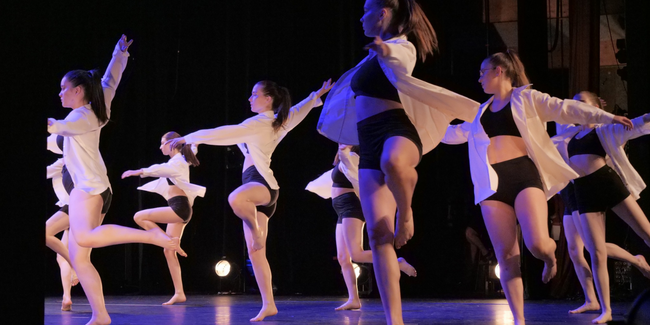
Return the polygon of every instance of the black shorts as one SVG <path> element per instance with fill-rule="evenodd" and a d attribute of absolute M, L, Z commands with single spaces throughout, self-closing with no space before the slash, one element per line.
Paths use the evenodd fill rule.
<path fill-rule="evenodd" d="M 67 193 L 70 194 L 72 190 L 74 187 L 74 183 L 68 170 L 66 166 L 67 165 L 63 165 L 61 173 L 62 173 L 62 183 Z"/>
<path fill-rule="evenodd" d="M 405 137 L 414 143 L 418 149 L 421 157 L 423 152 L 422 144 L 416 129 L 403 109 L 392 109 L 369 117 L 357 123 L 357 127 L 360 149 L 360 156 L 359 169 L 370 169 L 381 170 L 381 157 L 385 141 L 390 138 L 396 136 Z"/>
<path fill-rule="evenodd" d="M 343 218 L 353 218 L 358 219 L 365 222 L 359 198 L 357 196 L 354 192 L 349 192 L 338 196 L 332 199 L 332 205 L 334 209 L 338 216 L 337 224 L 341 224 Z"/>
<path fill-rule="evenodd" d="M 543 185 L 540 178 L 539 173 L 533 161 L 528 156 L 524 156 L 491 165 L 498 176 L 498 185 L 496 193 L 485 200 L 494 200 L 502 202 L 514 207 L 516 197 L 523 190 L 531 187 L 543 190 Z"/>
<path fill-rule="evenodd" d="M 256 207 L 258 212 L 262 212 L 269 218 L 275 213 L 277 201 L 279 194 L 279 190 L 271 189 L 267 181 L 263 178 L 254 165 L 252 165 L 246 169 L 242 175 L 242 184 L 253 182 L 259 183 L 265 186 L 269 191 L 271 197 L 270 201 L 267 205 L 261 206 Z"/>
<path fill-rule="evenodd" d="M 631 194 L 621 180 L 618 174 L 612 169 L 606 165 L 598 170 L 586 176 L 578 178 L 574 180 L 575 190 L 575 195 L 577 206 L 580 214 L 594 212 L 605 212 L 606 210 L 615 206 L 627 198 Z"/>
<path fill-rule="evenodd" d="M 187 224 L 190 220 L 192 216 L 193 209 L 190 205 L 189 200 L 186 196 L 179 195 L 181 196 L 176 196 L 169 199 L 168 202 L 169 207 L 182 219 L 184 224 Z"/>
<path fill-rule="evenodd" d="M 562 199 L 564 206 L 564 215 L 572 215 L 573 212 L 578 210 L 576 202 L 574 187 L 573 183 L 569 182 L 567 186 L 562 190 L 560 191 L 560 195 Z"/>
<path fill-rule="evenodd" d="M 68 215 L 69 215 L 69 207 L 66 203 L 66 205 L 62 206 L 58 211 L 62 212 Z"/>

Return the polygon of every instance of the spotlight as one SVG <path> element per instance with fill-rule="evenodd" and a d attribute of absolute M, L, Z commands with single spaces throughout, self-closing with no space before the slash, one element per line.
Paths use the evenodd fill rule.
<path fill-rule="evenodd" d="M 352 264 L 354 271 L 356 279 L 358 279 L 361 274 L 361 269 L 359 265 L 355 263 L 352 263 Z"/>
<path fill-rule="evenodd" d="M 489 268 L 488 273 L 488 278 L 493 280 L 496 279 L 500 279 L 500 267 L 498 263 L 496 264 L 492 264 L 491 262 L 487 267 Z"/>
<path fill-rule="evenodd" d="M 500 268 L 498 263 L 497 263 L 494 269 L 494 272 L 497 279 L 500 279 Z"/>
<path fill-rule="evenodd" d="M 221 259 L 215 266 L 215 273 L 220 277 L 225 277 L 229 275 L 232 267 L 230 262 L 225 259 Z"/>

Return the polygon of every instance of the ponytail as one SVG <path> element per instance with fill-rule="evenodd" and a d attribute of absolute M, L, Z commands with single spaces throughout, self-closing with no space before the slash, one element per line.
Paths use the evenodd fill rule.
<path fill-rule="evenodd" d="M 195 167 L 200 165 L 199 161 L 196 156 L 192 149 L 192 145 L 188 144 L 178 144 L 172 149 L 177 149 L 183 155 L 185 159 L 190 165 Z M 171 131 L 162 136 L 163 138 L 169 140 L 181 137 L 178 133 Z"/>
<path fill-rule="evenodd" d="M 268 80 L 264 80 L 257 83 L 257 84 L 262 86 L 264 94 L 271 97 L 273 99 L 272 106 L 273 111 L 276 115 L 276 119 L 273 121 L 272 125 L 275 133 L 285 124 L 291 105 L 291 100 L 289 92 L 287 88 L 280 86 L 276 83 Z"/>
<path fill-rule="evenodd" d="M 416 41 L 417 49 L 423 62 L 425 61 L 427 55 L 431 55 L 438 50 L 438 43 L 436 33 L 421 7 L 415 0 L 378 0 L 379 7 L 391 9 L 393 15 L 390 27 L 396 31 L 400 35 L 405 35 L 414 34 Z"/>
<path fill-rule="evenodd" d="M 88 71 L 84 70 L 75 70 L 68 72 L 64 77 L 70 82 L 73 87 L 81 86 L 84 90 L 84 100 L 89 102 L 93 111 L 102 126 L 104 124 L 109 120 L 104 95 L 103 88 L 101 82 L 101 76 L 97 69 Z"/>
<path fill-rule="evenodd" d="M 526 75 L 524 66 L 519 57 L 513 50 L 509 50 L 504 52 L 495 53 L 486 58 L 493 67 L 499 66 L 503 69 L 505 74 L 511 81 L 513 87 L 520 87 L 526 85 L 530 83 Z"/>

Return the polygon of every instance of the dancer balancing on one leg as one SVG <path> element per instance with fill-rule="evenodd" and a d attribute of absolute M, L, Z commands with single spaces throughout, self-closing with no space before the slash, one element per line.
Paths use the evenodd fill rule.
<path fill-rule="evenodd" d="M 131 42 L 123 35 L 116 46 L 103 79 L 97 70 L 74 70 L 67 73 L 61 81 L 61 90 L 59 94 L 63 107 L 73 109 L 64 120 L 48 119 L 48 132 L 64 136 L 63 157 L 75 185 L 70 194 L 69 209 L 70 230 L 69 243 L 70 259 L 88 299 L 93 312 L 89 324 L 109 324 L 111 320 L 105 306 L 101 281 L 99 275 L 90 260 L 90 248 L 136 242 L 153 244 L 166 248 L 175 248 L 174 242 L 160 229 L 154 229 L 147 231 L 114 225 L 101 225 L 104 216 L 110 206 L 112 194 L 104 162 L 99 151 L 99 141 L 101 129 L 107 124 L 110 114 L 110 104 L 120 80 L 129 55 L 127 50 Z"/>
<path fill-rule="evenodd" d="M 524 242 L 533 255 L 546 263 L 542 275 L 542 281 L 546 283 L 556 275 L 555 242 L 549 236 L 547 221 L 547 200 L 578 175 L 564 161 L 556 149 L 546 131 L 545 124 L 549 120 L 564 123 L 617 122 L 631 127 L 631 123 L 627 118 L 610 114 L 586 104 L 570 100 L 561 100 L 531 89 L 522 64 L 517 55 L 510 51 L 491 55 L 481 63 L 479 80 L 486 94 L 494 95 L 481 106 L 473 122 L 450 126 L 443 142 L 453 144 L 468 142 L 470 165 L 476 203 L 480 204 L 483 217 L 501 269 L 500 280 L 516 324 L 521 325 L 525 323 L 523 304 L 523 286 L 519 264 L 519 250 L 516 228 L 517 221 L 521 227 Z"/>
<path fill-rule="evenodd" d="M 419 54 L 422 61 L 437 48 L 436 33 L 417 2 L 413 0 L 366 0 L 361 21 L 366 36 L 374 38 L 374 42 L 368 45 L 369 55 L 355 67 L 342 75 L 327 99 L 319 123 L 319 131 L 335 142 L 355 145 L 360 144 L 359 187 L 360 200 L 367 223 L 370 244 L 373 254 L 373 266 L 387 322 L 391 324 L 403 324 L 399 283 L 400 271 L 395 249 L 404 246 L 414 233 L 414 221 L 411 203 L 417 179 L 416 167 L 422 155 L 435 148 L 444 134 L 449 122 L 456 118 L 468 121 L 474 117 L 478 108 L 478 103 L 440 87 L 425 82 L 411 76 Z M 411 34 L 416 38 L 418 49 L 405 38 Z"/>
<path fill-rule="evenodd" d="M 271 81 L 260 81 L 254 85 L 249 99 L 251 111 L 258 114 L 237 125 L 229 125 L 195 132 L 180 138 L 173 139 L 170 143 L 174 147 L 183 143 L 227 146 L 237 144 L 245 157 L 241 185 L 230 194 L 228 199 L 234 213 L 242 219 L 246 244 L 263 303 L 262 310 L 250 321 L 262 321 L 265 317 L 277 314 L 277 309 L 274 302 L 270 268 L 266 255 L 265 245 L 268 232 L 268 221 L 275 211 L 279 190 L 279 186 L 270 167 L 271 157 L 276 147 L 285 136 L 306 117 L 313 107 L 321 105 L 320 97 L 329 91 L 334 84 L 327 80 L 318 91 L 312 92 L 310 96 L 292 108 L 288 90 Z"/>
<path fill-rule="evenodd" d="M 597 299 L 594 288 L 592 271 L 584 256 L 584 231 L 580 223 L 580 214 L 577 207 L 574 192 L 574 186 L 571 181 L 560 193 L 565 205 L 563 220 L 564 231 L 566 236 L 569 254 L 579 281 L 585 296 L 585 303 L 581 306 L 568 312 L 571 314 L 582 313 L 582 312 L 600 309 L 600 305 Z M 607 257 L 627 262 L 636 267 L 645 277 L 650 277 L 650 268 L 643 255 L 638 255 L 634 256 L 627 251 L 615 244 L 611 243 L 606 243 Z M 573 99 L 581 101 L 596 107 L 601 107 L 599 98 L 594 94 L 590 92 L 583 91 L 575 95 Z M 557 124 L 557 134 L 561 134 L 567 129 L 565 125 Z"/>
<path fill-rule="evenodd" d="M 642 256 L 635 257 L 621 249 L 607 244 L 605 240 L 605 211 L 610 208 L 620 217 L 650 246 L 650 223 L 636 201 L 645 187 L 645 183 L 629 162 L 623 148 L 628 140 L 650 133 L 650 114 L 646 114 L 632 120 L 633 129 L 617 125 L 602 125 L 591 123 L 570 127 L 553 138 L 559 151 L 568 163 L 581 176 L 574 180 L 575 201 L 579 214 L 580 235 L 591 256 L 593 274 L 602 314 L 591 322 L 599 324 L 612 320 L 612 314 L 609 290 L 609 277 L 607 269 L 607 257 L 611 254 L 623 254 L 647 276 L 650 276 L 650 271 L 645 260 Z"/>
<path fill-rule="evenodd" d="M 341 310 L 360 309 L 361 305 L 357 285 L 357 281 L 352 262 L 363 263 L 372 263 L 372 250 L 363 250 L 363 228 L 365 223 L 360 202 L 358 196 L 358 165 L 359 161 L 358 146 L 340 144 L 334 163 L 334 168 L 309 184 L 306 189 L 315 193 L 324 198 L 332 198 L 332 206 L 338 216 L 335 235 L 336 240 L 337 258 L 340 265 L 348 293 L 348 300 L 342 305 L 334 309 Z M 403 258 L 398 258 L 399 270 L 410 276 L 417 276 L 416 270 Z"/>
<path fill-rule="evenodd" d="M 177 251 L 182 256 L 187 256 L 180 246 L 180 241 L 185 227 L 191 218 L 194 199 L 198 196 L 203 197 L 205 193 L 205 188 L 190 183 L 190 173 L 189 166 L 198 166 L 199 163 L 192 146 L 181 144 L 174 147 L 170 147 L 169 140 L 180 137 L 177 132 L 169 132 L 162 136 L 160 148 L 163 154 L 172 158 L 166 163 L 153 165 L 147 168 L 125 171 L 122 175 L 122 179 L 130 176 L 151 177 L 159 177 L 159 179 L 148 183 L 137 189 L 157 193 L 164 197 L 168 202 L 169 207 L 163 207 L 143 210 L 136 213 L 134 217 L 135 222 L 145 230 L 159 228 L 158 223 L 166 223 L 166 234 L 176 242 L 176 249 L 163 249 L 173 283 L 175 292 L 172 298 L 162 305 L 170 305 L 187 301 L 184 292 L 180 266 L 177 255 Z"/>
<path fill-rule="evenodd" d="M 56 259 L 59 266 L 63 293 L 61 311 L 71 311 L 72 302 L 71 297 L 71 287 L 77 285 L 79 281 L 76 274 L 69 261 L 68 248 L 69 229 L 68 206 L 69 196 L 66 190 L 66 187 L 70 189 L 73 185 L 70 176 L 65 167 L 63 159 L 60 158 L 52 164 L 47 167 L 47 178 L 52 180 L 53 189 L 58 199 L 57 205 L 61 208 L 46 221 L 46 245 L 58 254 Z M 48 149 L 53 152 L 58 154 L 62 154 L 63 142 L 63 137 L 53 135 L 48 138 Z M 56 234 L 63 232 L 61 239 L 57 238 Z"/>

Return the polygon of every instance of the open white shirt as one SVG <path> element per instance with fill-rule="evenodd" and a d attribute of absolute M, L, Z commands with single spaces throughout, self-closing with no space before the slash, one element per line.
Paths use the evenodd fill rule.
<path fill-rule="evenodd" d="M 322 105 L 322 101 L 317 96 L 317 92 L 312 92 L 310 96 L 291 108 L 284 125 L 276 133 L 272 125 L 276 117 L 272 111 L 263 112 L 247 119 L 237 125 L 228 125 L 211 129 L 199 130 L 183 137 L 187 144 L 204 144 L 225 146 L 232 145 L 238 145 L 244 155 L 251 158 L 256 169 L 269 185 L 271 189 L 280 189 L 270 167 L 272 154 L 282 139 L 305 118 L 312 108 Z M 244 169 L 250 167 L 245 165 Z M 247 149 L 242 145 L 246 144 Z"/>
<path fill-rule="evenodd" d="M 338 165 L 333 168 L 339 168 L 351 183 L 356 194 L 359 196 L 359 182 L 358 175 L 359 155 L 349 150 L 342 151 L 339 151 L 339 157 L 340 161 Z M 334 169 L 331 169 L 324 173 L 316 179 L 310 182 L 305 189 L 316 194 L 325 199 L 331 198 L 331 194 L 333 183 L 331 175 Z"/>
<path fill-rule="evenodd" d="M 617 172 L 623 182 L 635 200 L 638 200 L 642 191 L 646 188 L 646 185 L 641 177 L 631 164 L 624 151 L 624 146 L 628 140 L 636 138 L 650 133 L 650 123 L 643 122 L 643 116 L 632 119 L 634 127 L 632 130 L 626 130 L 624 126 L 619 124 L 609 124 L 597 125 L 595 129 L 601 144 L 606 153 L 606 163 Z M 580 127 L 574 126 L 567 126 L 563 132 L 551 138 L 565 161 L 569 163 L 568 149 L 567 151 L 569 141 L 580 131 Z"/>
<path fill-rule="evenodd" d="M 170 198 L 165 196 L 169 187 L 167 178 L 171 180 L 176 186 L 185 192 L 191 207 L 194 201 L 197 196 L 202 197 L 205 195 L 206 188 L 201 186 L 190 183 L 189 179 L 190 173 L 189 168 L 189 164 L 181 153 L 176 153 L 167 163 L 155 164 L 147 168 L 143 168 L 141 177 L 158 177 L 160 178 L 137 188 L 141 190 L 157 193 L 169 200 Z"/>
<path fill-rule="evenodd" d="M 98 195 L 105 191 L 110 185 L 105 165 L 99 150 L 100 132 L 105 124 L 101 124 L 89 104 L 73 109 L 64 120 L 49 119 L 52 123 L 48 128 L 48 132 L 64 136 L 63 156 L 76 188 L 93 195 Z M 118 45 L 115 46 L 112 58 L 102 79 L 102 84 L 106 105 L 107 114 L 110 118 L 111 101 L 114 97 L 116 89 L 120 81 L 130 53 L 121 51 Z"/>
<path fill-rule="evenodd" d="M 384 42 L 390 49 L 390 54 L 385 57 L 378 56 L 378 61 L 384 73 L 393 86 L 397 89 L 400 100 L 411 122 L 416 128 L 423 146 L 423 153 L 427 153 L 437 146 L 444 135 L 449 124 L 455 117 L 470 122 L 474 117 L 479 107 L 479 103 L 441 87 L 433 85 L 411 76 L 417 60 L 417 53 L 415 47 L 403 36 L 390 39 Z M 356 125 L 357 121 L 354 93 L 350 86 L 352 78 L 362 65 L 378 54 L 371 50 L 368 56 L 355 67 L 342 75 L 327 96 L 318 124 L 318 131 L 326 137 L 338 143 L 353 145 L 359 145 Z"/>
<path fill-rule="evenodd" d="M 565 124 L 611 123 L 613 115 L 590 105 L 574 100 L 562 100 L 529 88 L 530 84 L 513 90 L 510 101 L 514 121 L 526 146 L 528 155 L 535 164 L 539 173 L 547 199 L 551 197 L 566 186 L 570 180 L 578 177 L 577 173 L 567 165 L 555 147 L 546 130 L 546 124 L 549 120 Z M 461 124 L 449 126 L 442 142 L 448 144 L 458 144 L 469 142 L 468 147 L 472 180 L 474 184 L 475 203 L 477 204 L 486 199 L 497 191 L 498 177 L 488 160 L 487 151 L 490 141 L 480 122 L 481 116 L 493 101 L 494 96 L 482 104 L 473 122 L 465 122 Z"/>

